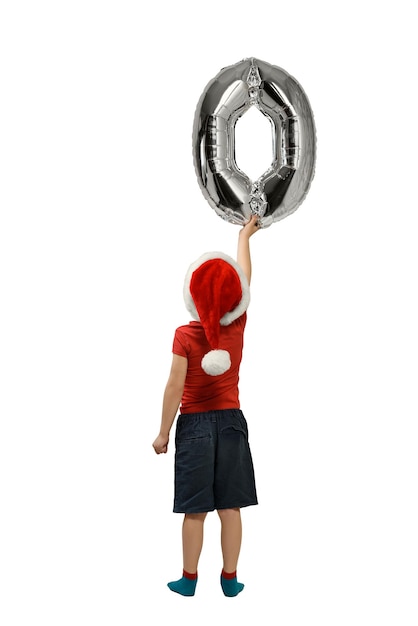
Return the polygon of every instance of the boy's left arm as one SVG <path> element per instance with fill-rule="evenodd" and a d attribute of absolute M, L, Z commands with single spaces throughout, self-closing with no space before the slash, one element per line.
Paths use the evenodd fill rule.
<path fill-rule="evenodd" d="M 179 355 L 173 354 L 171 369 L 164 393 L 163 402 L 161 425 L 159 434 L 153 443 L 154 450 L 157 454 L 166 453 L 168 447 L 170 431 L 179 407 L 183 393 L 187 370 L 187 358 Z"/>

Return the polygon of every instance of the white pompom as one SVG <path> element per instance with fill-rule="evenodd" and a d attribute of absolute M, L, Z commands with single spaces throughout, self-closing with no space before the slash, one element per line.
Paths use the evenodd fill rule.
<path fill-rule="evenodd" d="M 201 364 L 203 369 L 208 375 L 215 376 L 220 375 L 227 371 L 231 366 L 230 353 L 224 350 L 215 349 L 208 352 L 203 358 Z"/>

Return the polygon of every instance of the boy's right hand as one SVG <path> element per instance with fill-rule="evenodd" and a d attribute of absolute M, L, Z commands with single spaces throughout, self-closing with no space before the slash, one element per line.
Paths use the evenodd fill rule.
<path fill-rule="evenodd" d="M 167 453 L 169 438 L 162 435 L 158 435 L 158 436 L 152 444 L 156 454 Z"/>
<path fill-rule="evenodd" d="M 252 214 L 250 218 L 247 223 L 243 226 L 239 232 L 239 237 L 245 237 L 250 238 L 256 231 L 260 230 L 261 226 L 258 215 Z"/>

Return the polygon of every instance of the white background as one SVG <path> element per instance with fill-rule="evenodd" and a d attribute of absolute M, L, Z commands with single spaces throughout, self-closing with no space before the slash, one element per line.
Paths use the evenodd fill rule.
<path fill-rule="evenodd" d="M 28 2 L 4 1 L 0 9 L 1 303 L 0 571 L 2 625 L 109 625 L 211 623 L 261 619 L 287 626 L 417 625 L 417 527 L 417 228 L 416 165 L 417 121 L 415 20 L 410 2 L 290 2 L 228 3 L 94 1 Z M 224 598 L 220 589 L 219 523 L 215 513 L 208 517 L 196 597 L 186 599 L 169 592 L 165 582 L 181 576 L 181 517 L 172 513 L 173 448 L 158 458 L 150 447 L 159 429 L 162 395 L 169 369 L 174 328 L 189 319 L 182 298 L 183 276 L 190 262 L 208 249 L 235 254 L 238 227 L 223 222 L 207 204 L 198 186 L 192 162 L 192 125 L 196 104 L 206 84 L 223 68 L 251 55 L 284 68 L 303 85 L 315 115 L 318 148 L 316 172 L 309 194 L 295 213 L 254 236 L 252 295 L 241 376 L 241 403 L 249 424 L 260 505 L 243 511 L 244 537 L 238 576 L 247 586 L 237 599 Z"/>

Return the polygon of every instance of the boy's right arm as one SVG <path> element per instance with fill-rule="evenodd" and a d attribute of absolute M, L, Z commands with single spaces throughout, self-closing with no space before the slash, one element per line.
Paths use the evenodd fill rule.
<path fill-rule="evenodd" d="M 259 220 L 259 216 L 253 214 L 250 219 L 239 232 L 237 256 L 237 262 L 244 272 L 250 285 L 252 270 L 251 260 L 249 240 L 252 235 L 260 229 Z"/>

